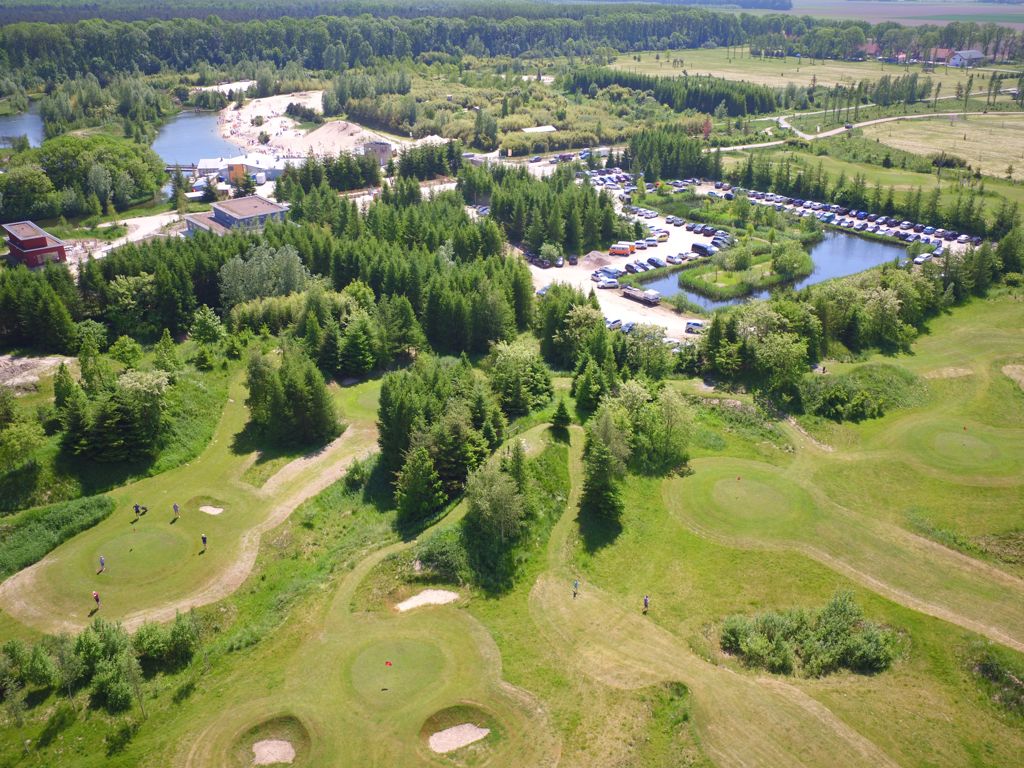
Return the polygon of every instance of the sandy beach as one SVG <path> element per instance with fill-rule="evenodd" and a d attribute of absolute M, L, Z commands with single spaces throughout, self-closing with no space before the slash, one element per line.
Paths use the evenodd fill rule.
<path fill-rule="evenodd" d="M 246 150 L 265 152 L 291 157 L 303 157 L 312 151 L 315 155 L 336 155 L 342 152 L 352 152 L 367 141 L 387 141 L 398 148 L 406 143 L 382 136 L 357 124 L 341 120 L 328 121 L 310 132 L 300 128 L 297 122 L 285 114 L 288 105 L 294 102 L 321 112 L 323 107 L 323 91 L 305 91 L 250 100 L 240 110 L 230 106 L 221 111 L 219 118 L 219 129 L 222 137 Z M 262 131 L 270 136 L 269 144 L 261 145 L 258 138 Z M 253 125 L 253 119 L 261 115 L 264 122 L 259 126 Z"/>

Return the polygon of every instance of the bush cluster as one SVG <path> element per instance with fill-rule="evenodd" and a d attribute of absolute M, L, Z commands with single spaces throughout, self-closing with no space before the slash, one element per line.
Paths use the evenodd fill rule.
<path fill-rule="evenodd" d="M 847 421 L 859 421 L 882 416 L 889 409 L 910 404 L 914 395 L 919 393 L 921 388 L 916 377 L 906 370 L 886 364 L 871 364 L 861 366 L 845 374 L 833 376 L 806 375 L 800 383 L 800 397 L 804 412 L 821 416 L 838 422 Z"/>
<path fill-rule="evenodd" d="M 878 673 L 889 668 L 897 655 L 897 637 L 892 630 L 867 620 L 849 592 L 840 592 L 819 612 L 800 609 L 760 614 L 752 618 L 740 615 L 729 616 L 724 622 L 720 642 L 722 650 L 740 656 L 746 665 L 782 674 L 801 674 L 811 677 L 820 677 L 842 669 L 868 674 Z"/>

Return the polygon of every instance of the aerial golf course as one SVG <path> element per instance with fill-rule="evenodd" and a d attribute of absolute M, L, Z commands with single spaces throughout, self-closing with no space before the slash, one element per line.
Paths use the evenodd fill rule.
<path fill-rule="evenodd" d="M 665 478 L 629 476 L 621 530 L 581 528 L 578 512 L 584 439 L 579 425 L 558 436 L 540 415 L 514 433 L 562 507 L 532 548 L 514 587 L 496 596 L 464 585 L 425 583 L 411 557 L 420 540 L 457 523 L 466 512 L 463 501 L 415 539 L 402 540 L 366 494 L 345 489 L 345 468 L 374 450 L 377 380 L 333 391 L 347 429 L 317 454 L 276 463 L 272 472 L 251 472 L 259 456 L 231 451 L 246 421 L 243 389 L 236 381 L 211 443 L 197 459 L 175 470 L 112 491 L 116 512 L 5 583 L 0 596 L 4 627 L 22 636 L 80 629 L 90 622 L 90 590 L 101 590 L 101 617 L 135 627 L 193 609 L 214 640 L 207 659 L 166 677 L 145 703 L 149 715 L 125 750 L 102 758 L 102 714 L 82 715 L 48 747 L 75 740 L 79 765 L 247 766 L 256 742 L 288 743 L 294 765 L 931 765 L 1012 764 L 1024 744 L 1020 723 L 993 704 L 968 662 L 973 649 L 990 642 L 1012 659 L 1024 649 L 1024 589 L 1019 562 L 1005 556 L 1019 519 L 1024 442 L 1024 394 L 1019 383 L 1021 303 L 1007 294 L 939 317 L 909 355 L 885 359 L 920 377 L 919 402 L 860 425 L 739 418 L 746 397 L 707 392 L 694 380 L 669 384 L 703 399 L 688 473 Z M 800 606 L 819 607 L 840 589 L 852 592 L 868 617 L 897 631 L 900 651 L 892 668 L 875 676 L 842 672 L 818 678 L 759 673 L 721 651 L 717 634 L 725 616 Z M 486 737 L 447 754 L 429 748 L 430 734 L 466 722 L 487 730 Z M 394 605 L 429 586 L 457 592 L 456 601 L 398 612 Z M 1 753 L 5 765 L 31 765 L 12 741 Z M 138 501 L 149 509 L 136 521 L 131 506 Z M 651 595 L 651 612 L 641 615 L 642 595 Z M 38 738 L 38 726 L 25 725 L 24 738 Z M 106 573 L 96 574 L 98 554 L 106 556 Z M 959 549 L 948 542 L 982 542 Z"/>

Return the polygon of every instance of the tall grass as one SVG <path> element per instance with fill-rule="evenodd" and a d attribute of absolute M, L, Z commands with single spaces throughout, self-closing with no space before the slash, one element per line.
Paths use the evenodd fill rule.
<path fill-rule="evenodd" d="M 26 511 L 0 525 L 0 580 L 36 562 L 69 538 L 93 526 L 111 514 L 115 506 L 114 501 L 105 496 L 93 496 Z"/>

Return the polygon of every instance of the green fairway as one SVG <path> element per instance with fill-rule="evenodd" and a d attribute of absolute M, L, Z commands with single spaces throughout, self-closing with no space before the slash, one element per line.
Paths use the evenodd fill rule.
<path fill-rule="evenodd" d="M 38 563 L 7 580 L 0 588 L 0 609 L 40 631 L 66 630 L 83 627 L 95 613 L 91 592 L 100 592 L 100 615 L 136 626 L 148 619 L 167 620 L 177 611 L 208 603 L 231 593 L 246 577 L 256 555 L 260 533 L 280 523 L 298 504 L 336 479 L 353 458 L 363 455 L 376 444 L 373 424 L 354 419 L 344 434 L 327 449 L 284 468 L 259 490 L 243 480 L 243 472 L 258 459 L 257 451 L 239 450 L 237 439 L 247 421 L 243 383 L 239 375 L 230 387 L 230 397 L 210 445 L 197 459 L 176 469 L 120 488 L 110 494 L 118 506 L 109 518 L 61 546 Z M 136 519 L 134 504 L 146 507 L 148 511 Z M 181 516 L 175 520 L 172 504 L 180 504 Z M 99 573 L 99 556 L 105 557 L 106 571 Z M 208 548 L 202 547 L 201 534 L 208 536 Z"/>

